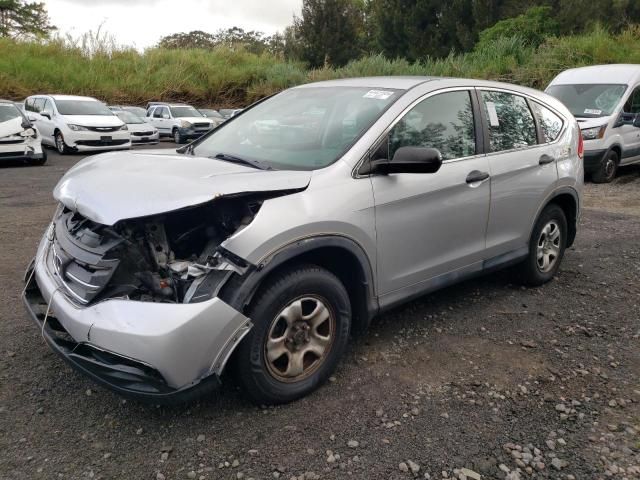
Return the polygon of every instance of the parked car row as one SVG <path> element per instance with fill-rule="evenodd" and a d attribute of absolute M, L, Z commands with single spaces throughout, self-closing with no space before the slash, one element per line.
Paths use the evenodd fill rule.
<path fill-rule="evenodd" d="M 150 104 L 148 108 L 119 105 L 108 106 L 95 98 L 79 96 L 39 94 L 28 97 L 24 102 L 0 101 L 0 159 L 23 159 L 35 164 L 46 163 L 46 153 L 42 149 L 42 145 L 54 148 L 61 154 L 76 152 L 130 149 L 133 145 L 158 143 L 161 136 L 171 137 L 178 144 L 199 138 L 228 119 L 223 114 L 211 109 L 199 110 L 189 105 L 157 102 Z M 227 112 L 230 116 L 239 113 L 235 110 Z"/>

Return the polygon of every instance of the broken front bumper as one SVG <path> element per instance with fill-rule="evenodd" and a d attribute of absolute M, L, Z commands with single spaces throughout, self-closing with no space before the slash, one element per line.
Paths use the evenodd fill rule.
<path fill-rule="evenodd" d="M 161 401 L 166 397 L 176 397 L 207 384 L 215 384 L 233 350 L 251 327 L 250 320 L 218 298 L 196 304 L 177 304 L 142 302 L 123 299 L 110 299 L 88 306 L 79 306 L 68 297 L 52 264 L 51 242 L 44 237 L 39 248 L 38 253 L 27 274 L 27 284 L 23 298 L 28 311 L 41 330 L 47 343 L 71 365 L 106 386 L 121 393 Z"/>

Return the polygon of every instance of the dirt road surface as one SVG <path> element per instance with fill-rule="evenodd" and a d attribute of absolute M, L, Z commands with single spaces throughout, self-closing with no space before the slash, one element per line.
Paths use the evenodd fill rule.
<path fill-rule="evenodd" d="M 46 167 L 0 166 L 0 479 L 18 479 L 346 479 L 474 478 L 474 471 L 485 479 L 553 478 L 558 479 L 640 478 L 640 168 L 626 168 L 612 185 L 588 185 L 581 228 L 575 246 L 568 250 L 558 278 L 540 289 L 523 289 L 505 272 L 462 283 L 413 302 L 376 319 L 367 336 L 355 342 L 331 381 L 312 396 L 290 405 L 263 409 L 249 404 L 230 380 L 214 397 L 183 408 L 152 407 L 124 400 L 75 373 L 50 351 L 23 310 L 20 298 L 23 272 L 55 208 L 50 191 L 64 172 L 83 157 L 77 155 L 61 157 L 52 153 Z"/>

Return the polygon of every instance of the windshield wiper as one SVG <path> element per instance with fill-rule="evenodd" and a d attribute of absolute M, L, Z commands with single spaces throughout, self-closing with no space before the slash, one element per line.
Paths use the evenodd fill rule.
<path fill-rule="evenodd" d="M 257 169 L 264 170 L 271 170 L 272 168 L 254 160 L 245 159 L 224 153 L 218 153 L 217 155 L 208 157 L 213 159 L 217 159 L 233 163 L 241 164 L 250 166 Z"/>

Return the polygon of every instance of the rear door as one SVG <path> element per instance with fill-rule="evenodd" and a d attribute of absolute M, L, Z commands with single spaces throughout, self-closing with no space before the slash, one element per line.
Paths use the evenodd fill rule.
<path fill-rule="evenodd" d="M 487 232 L 487 259 L 511 253 L 527 253 L 530 231 L 540 207 L 556 185 L 558 177 L 556 159 L 561 153 L 561 148 L 553 144 L 559 133 L 557 123 L 543 127 L 534 115 L 533 109 L 539 110 L 543 106 L 521 95 L 512 92 L 488 89 L 478 89 L 486 135 L 486 141 L 491 177 L 491 210 Z M 562 119 L 545 106 L 544 109 L 559 120 L 562 129 Z M 548 142 L 544 132 L 544 128 L 550 133 Z"/>
<path fill-rule="evenodd" d="M 381 158 L 392 158 L 398 148 L 406 146 L 433 147 L 442 153 L 443 163 L 439 171 L 433 174 L 403 174 L 375 175 L 371 177 L 374 192 L 378 258 L 379 287 L 382 294 L 381 301 L 391 303 L 396 299 L 428 289 L 439 282 L 438 277 L 446 283 L 448 274 L 455 275 L 480 268 L 485 247 L 485 237 L 490 201 L 489 167 L 487 158 L 481 152 L 481 126 L 478 106 L 471 89 L 457 89 L 432 95 L 417 103 L 395 124 L 385 139 Z"/>
<path fill-rule="evenodd" d="M 640 112 L 640 86 L 636 86 L 623 106 L 623 117 L 626 121 L 625 124 L 619 127 L 624 140 L 624 144 L 622 150 L 622 155 L 621 164 L 632 163 L 640 160 L 640 129 L 629 123 L 635 119 Z"/>

